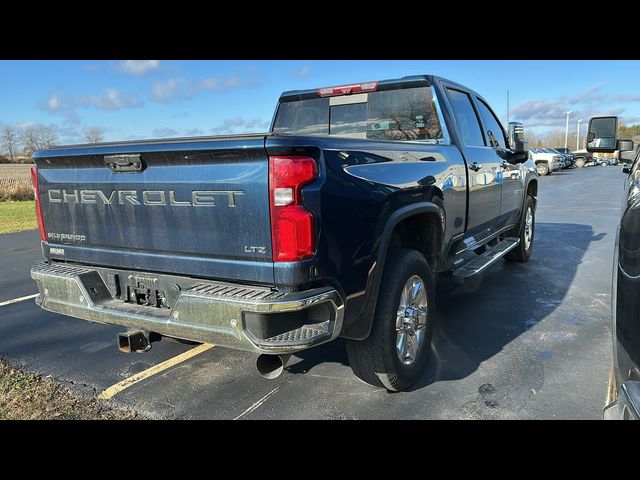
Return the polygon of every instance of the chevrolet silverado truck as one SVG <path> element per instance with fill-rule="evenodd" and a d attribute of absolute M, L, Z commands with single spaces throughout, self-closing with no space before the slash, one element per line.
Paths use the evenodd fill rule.
<path fill-rule="evenodd" d="M 360 380 L 395 391 L 409 388 L 420 376 L 428 362 L 435 320 L 435 285 L 438 274 L 463 279 L 475 276 L 500 259 L 527 261 L 532 252 L 538 184 L 535 165 L 529 160 L 522 124 L 512 121 L 507 134 L 486 100 L 472 90 L 442 78 L 426 75 L 282 93 L 268 134 L 154 140 L 59 147 L 35 152 L 32 176 L 36 193 L 36 210 L 45 261 L 30 270 L 40 292 L 35 302 L 46 310 L 91 321 L 123 326 L 128 330 L 118 335 L 119 350 L 141 352 L 163 337 L 217 345 L 257 353 L 257 370 L 268 379 L 281 374 L 291 354 L 344 337 L 351 367 Z"/>
<path fill-rule="evenodd" d="M 540 148 L 532 148 L 530 151 L 531 158 L 535 165 L 539 176 L 543 176 L 548 175 L 555 171 L 562 169 L 561 156 L 557 154 L 547 152 Z"/>

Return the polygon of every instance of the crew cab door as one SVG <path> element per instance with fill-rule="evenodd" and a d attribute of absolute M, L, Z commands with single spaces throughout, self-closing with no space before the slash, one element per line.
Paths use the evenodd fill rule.
<path fill-rule="evenodd" d="M 523 203 L 524 180 L 521 176 L 520 164 L 511 164 L 505 160 L 508 158 L 507 147 L 508 143 L 502 126 L 492 110 L 484 100 L 476 95 L 475 99 L 483 126 L 485 137 L 497 156 L 500 163 L 498 171 L 498 181 L 502 183 L 501 194 L 500 218 L 498 223 L 500 227 L 517 223 Z"/>
<path fill-rule="evenodd" d="M 500 213 L 501 191 L 501 161 L 495 149 L 489 146 L 482 128 L 479 115 L 471 94 L 456 86 L 445 85 L 446 92 L 454 115 L 460 146 L 468 168 L 468 204 L 466 238 L 465 243 L 470 246 L 481 241 L 492 234 L 496 230 Z"/>

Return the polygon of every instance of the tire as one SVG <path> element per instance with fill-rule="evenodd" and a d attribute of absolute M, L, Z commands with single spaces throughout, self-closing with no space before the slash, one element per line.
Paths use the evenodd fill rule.
<path fill-rule="evenodd" d="M 510 261 L 527 262 L 532 254 L 533 244 L 535 233 L 535 202 L 532 196 L 527 196 L 524 207 L 522 219 L 514 235 L 520 239 L 520 244 L 505 255 L 505 260 Z M 531 213 L 530 232 L 527 228 L 527 217 L 529 211 Z"/>
<path fill-rule="evenodd" d="M 392 249 L 388 253 L 375 311 L 371 333 L 365 340 L 350 340 L 346 342 L 349 361 L 354 374 L 366 383 L 393 391 L 406 390 L 418 380 L 427 366 L 431 351 L 435 313 L 435 287 L 433 274 L 424 256 L 415 250 L 401 249 Z M 412 339 L 417 341 L 418 347 L 412 361 L 410 356 L 404 356 L 406 363 L 401 360 L 396 343 L 401 338 L 396 325 L 404 289 L 415 276 L 422 280 L 423 293 L 418 293 L 423 314 L 418 316 L 422 328 L 417 328 L 413 336 L 409 333 L 403 333 L 405 341 L 404 345 L 412 345 Z M 417 331 L 421 331 L 421 337 L 417 336 Z"/>
<path fill-rule="evenodd" d="M 537 163 L 536 166 L 537 172 L 539 176 L 545 176 L 551 174 L 548 164 L 544 163 Z"/>
<path fill-rule="evenodd" d="M 579 168 L 583 168 L 585 166 L 586 162 L 584 158 L 580 157 L 575 160 L 575 166 Z"/>

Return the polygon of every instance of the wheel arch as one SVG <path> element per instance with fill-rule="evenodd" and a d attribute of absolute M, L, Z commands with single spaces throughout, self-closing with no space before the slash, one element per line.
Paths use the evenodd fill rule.
<path fill-rule="evenodd" d="M 389 249 L 396 246 L 406 248 L 419 247 L 414 249 L 424 254 L 434 273 L 442 260 L 442 250 L 444 235 L 444 225 L 445 213 L 443 208 L 432 202 L 420 202 L 415 204 L 404 206 L 392 213 L 385 222 L 382 232 L 378 238 L 374 265 L 369 274 L 366 285 L 366 298 L 363 308 L 355 318 L 345 326 L 341 335 L 345 338 L 359 340 L 366 338 L 370 334 L 379 290 L 384 271 L 384 266 Z M 419 235 L 426 232 L 418 230 L 419 225 L 425 226 L 428 232 L 432 232 L 437 236 L 435 241 L 425 242 L 422 249 L 416 242 L 415 233 Z M 399 238 L 401 239 L 401 243 L 397 244 Z"/>

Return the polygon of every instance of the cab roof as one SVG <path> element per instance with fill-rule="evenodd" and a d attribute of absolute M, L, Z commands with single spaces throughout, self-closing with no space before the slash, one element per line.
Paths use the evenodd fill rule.
<path fill-rule="evenodd" d="M 431 86 L 438 77 L 430 75 L 414 75 L 400 78 L 377 81 L 377 86 L 376 91 L 389 90 L 402 88 L 421 87 L 426 87 Z M 284 102 L 317 98 L 321 98 L 317 89 L 307 89 L 305 90 L 295 90 L 283 92 L 279 99 L 280 102 Z M 360 82 L 364 83 L 368 82 Z"/>

